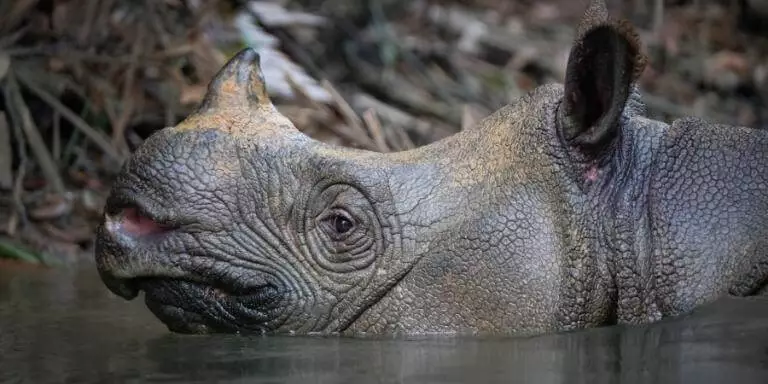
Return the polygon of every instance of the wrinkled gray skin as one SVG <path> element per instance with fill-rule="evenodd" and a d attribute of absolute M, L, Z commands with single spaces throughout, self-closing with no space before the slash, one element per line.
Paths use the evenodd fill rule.
<path fill-rule="evenodd" d="M 545 85 L 483 120 L 475 127 L 413 151 L 385 154 L 331 146 L 306 137 L 272 107 L 265 93 L 257 53 L 246 49 L 231 60 L 212 83 L 200 109 L 178 126 L 155 133 L 132 157 L 114 185 L 98 235 L 96 259 L 101 276 L 112 291 L 130 300 L 143 290 L 148 307 L 174 332 L 360 333 L 427 333 L 536 334 L 621 323 L 640 324 L 682 314 L 724 295 L 764 294 L 768 275 L 768 131 L 718 125 L 687 117 L 669 124 L 647 119 L 634 83 L 644 64 L 636 36 L 629 25 L 608 21 L 603 3 L 596 1 L 589 6 L 577 34 L 564 85 Z"/>

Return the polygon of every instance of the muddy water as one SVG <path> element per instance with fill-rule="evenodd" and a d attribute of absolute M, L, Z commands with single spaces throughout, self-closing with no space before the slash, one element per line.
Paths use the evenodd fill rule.
<path fill-rule="evenodd" d="M 454 383 L 520 382 L 545 383 L 768 383 L 768 299 L 727 299 L 704 308 L 690 316 L 646 327 L 622 328 L 616 327 L 522 339 L 483 339 L 430 338 L 417 340 L 358 340 L 339 338 L 209 336 L 184 336 L 171 334 L 149 314 L 140 300 L 127 303 L 111 295 L 102 287 L 92 267 L 72 268 L 65 271 L 43 271 L 0 264 L 0 383 L 205 382 L 236 383 Z"/>

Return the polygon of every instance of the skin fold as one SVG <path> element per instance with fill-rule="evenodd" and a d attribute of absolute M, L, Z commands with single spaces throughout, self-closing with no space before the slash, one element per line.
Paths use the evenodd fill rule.
<path fill-rule="evenodd" d="M 592 1 L 579 24 L 563 84 L 543 85 L 469 129 L 424 147 L 398 153 L 378 153 L 328 145 L 305 136 L 274 108 L 267 95 L 257 53 L 247 48 L 231 59 L 213 80 L 199 109 L 178 125 L 155 133 L 132 156 L 114 183 L 97 236 L 96 261 L 101 278 L 111 291 L 129 300 L 143 290 L 148 308 L 173 331 L 186 333 L 241 332 L 308 334 L 490 334 L 529 335 L 616 324 L 642 324 L 685 313 L 725 295 L 747 296 L 765 293 L 768 274 L 768 131 L 712 124 L 692 117 L 668 123 L 648 119 L 635 83 L 646 63 L 637 35 L 628 23 L 609 19 L 603 1 Z"/>

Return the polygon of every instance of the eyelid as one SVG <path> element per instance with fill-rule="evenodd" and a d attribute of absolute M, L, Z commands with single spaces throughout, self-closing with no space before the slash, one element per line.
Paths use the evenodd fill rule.
<path fill-rule="evenodd" d="M 342 216 L 351 221 L 355 224 L 359 223 L 358 217 L 345 209 L 340 207 L 331 207 L 325 214 L 321 216 L 323 220 L 327 220 L 331 218 L 334 214 Z"/>
<path fill-rule="evenodd" d="M 324 227 L 323 231 L 334 241 L 344 241 L 355 233 L 359 229 L 360 223 L 356 216 L 345 209 L 338 207 L 331 207 L 318 217 L 322 227 Z M 333 218 L 336 216 L 340 216 L 351 222 L 352 226 L 349 231 L 343 233 L 335 234 L 335 228 L 333 228 Z"/>

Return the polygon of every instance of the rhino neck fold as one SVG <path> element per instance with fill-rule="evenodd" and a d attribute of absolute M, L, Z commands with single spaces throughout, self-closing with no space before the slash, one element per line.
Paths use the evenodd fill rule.
<path fill-rule="evenodd" d="M 501 142 L 507 134 L 497 127 L 482 128 L 460 132 L 450 137 L 415 150 L 385 155 L 390 165 L 389 176 L 389 185 L 399 219 L 404 231 L 404 256 L 415 261 L 432 247 L 432 243 L 447 231 L 454 230 L 459 223 L 471 221 L 482 216 L 482 208 L 507 187 L 504 183 L 513 168 L 514 156 L 493 149 L 494 144 L 504 146 Z M 489 143 L 488 137 L 494 138 L 495 143 Z"/>

